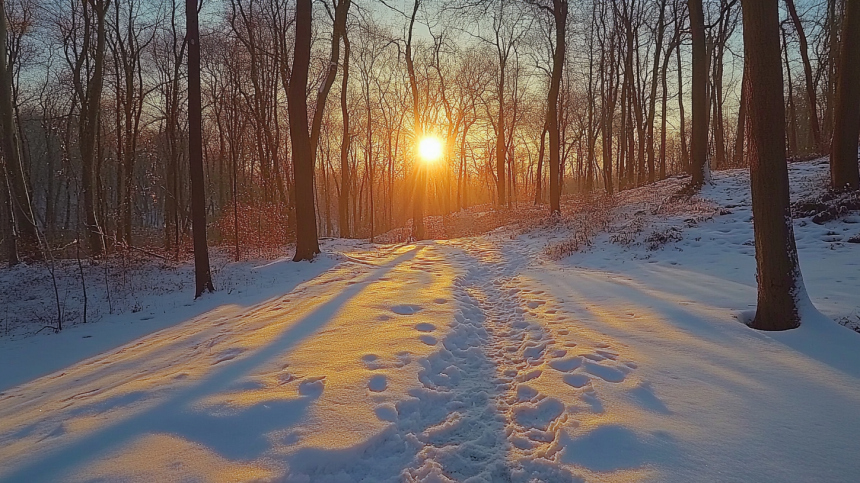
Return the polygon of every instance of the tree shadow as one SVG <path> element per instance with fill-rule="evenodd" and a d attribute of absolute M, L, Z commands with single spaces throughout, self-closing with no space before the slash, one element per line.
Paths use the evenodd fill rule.
<path fill-rule="evenodd" d="M 316 394 L 290 399 L 259 402 L 243 409 L 219 415 L 219 407 L 204 413 L 194 406 L 208 397 L 218 395 L 261 367 L 284 356 L 289 350 L 325 326 L 346 303 L 368 287 L 369 283 L 377 280 L 416 255 L 417 246 L 404 253 L 364 277 L 357 283 L 348 285 L 338 294 L 283 330 L 275 339 L 245 357 L 238 357 L 226 364 L 213 365 L 211 373 L 187 387 L 178 389 L 156 404 L 143 405 L 144 409 L 120 421 L 108 421 L 88 434 L 33 455 L 25 463 L 5 474 L 3 478 L 10 481 L 56 481 L 85 467 L 95 458 L 116 450 L 141 436 L 156 432 L 171 433 L 209 447 L 227 458 L 251 459 L 261 456 L 270 446 L 264 436 L 266 432 L 289 427 L 302 419 Z M 126 403 L 138 402 L 142 397 L 136 393 L 129 393 L 127 402 L 120 396 L 110 404 L 110 400 L 73 408 L 71 414 L 89 413 Z M 131 373 L 129 380 L 135 379 Z"/>

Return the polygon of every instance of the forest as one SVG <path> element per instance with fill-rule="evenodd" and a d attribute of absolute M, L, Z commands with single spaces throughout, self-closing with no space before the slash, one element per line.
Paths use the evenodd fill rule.
<path fill-rule="evenodd" d="M 859 473 L 860 393 L 860 0 L 0 0 L 0 482 L 154 481 L 257 482 L 779 482 L 853 481 Z"/>
<path fill-rule="evenodd" d="M 691 2 L 626 0 L 582 2 L 487 0 L 411 2 L 316 2 L 313 14 L 307 91 L 316 222 L 322 235 L 369 238 L 407 224 L 415 213 L 416 139 L 429 133 L 443 140 L 445 160 L 428 174 L 426 215 L 445 215 L 470 206 L 487 205 L 502 209 L 528 203 L 547 203 L 556 212 L 560 195 L 599 191 L 610 194 L 677 174 L 746 166 L 744 60 L 739 1 Z M 184 5 L 177 1 L 151 0 L 59 1 L 5 0 L 8 21 L 6 77 L 19 156 L 5 156 L 4 204 L 18 208 L 14 231 L 4 222 L 4 240 L 18 233 L 24 257 L 59 248 L 83 236 L 89 256 L 125 247 L 158 247 L 174 255 L 189 243 L 191 226 L 187 42 Z M 295 241 L 297 186 L 287 100 L 294 64 L 296 5 L 288 0 L 230 0 L 201 3 L 200 58 L 205 206 L 211 242 L 235 246 L 237 258 L 246 247 Z M 788 0 L 780 5 L 780 67 L 784 72 L 787 156 L 798 159 L 828 152 L 834 128 L 843 1 Z"/>

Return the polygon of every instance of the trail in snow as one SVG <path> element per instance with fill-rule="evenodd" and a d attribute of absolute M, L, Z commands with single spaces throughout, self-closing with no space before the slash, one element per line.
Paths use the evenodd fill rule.
<path fill-rule="evenodd" d="M 570 234 L 556 227 L 523 236 L 491 236 L 381 248 L 345 247 L 341 263 L 280 296 L 249 307 L 225 306 L 0 393 L 0 482 L 85 481 L 489 482 L 640 482 L 853 481 L 858 473 L 860 384 L 860 336 L 828 320 L 812 320 L 788 333 L 761 333 L 745 327 L 734 316 L 755 300 L 747 184 L 732 173 L 715 177 L 719 184 L 706 190 L 727 211 L 690 223 L 685 213 L 676 213 L 652 232 L 671 228 L 679 235 L 653 248 L 644 227 L 623 245 L 601 234 L 592 250 L 556 262 L 542 256 L 548 244 Z M 800 257 L 814 302 L 836 316 L 856 308 L 856 245 L 820 239 L 825 228 L 798 223 Z"/>

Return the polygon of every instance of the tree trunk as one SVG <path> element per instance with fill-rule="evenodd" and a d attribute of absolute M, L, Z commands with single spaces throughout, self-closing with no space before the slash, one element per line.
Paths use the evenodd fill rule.
<path fill-rule="evenodd" d="M 6 179 L 8 183 L 10 208 L 14 214 L 11 219 L 17 227 L 18 240 L 21 244 L 22 251 L 27 257 L 40 258 L 39 238 L 25 176 L 22 162 L 20 136 L 15 120 L 15 111 L 13 97 L 12 74 L 12 66 L 7 65 L 7 37 L 5 1 L 0 0 L 0 133 L 2 133 L 2 151 L 5 162 Z M 12 244 L 17 241 L 11 232 Z"/>
<path fill-rule="evenodd" d="M 342 37 L 344 44 L 343 74 L 341 88 L 341 96 L 340 100 L 343 123 L 340 157 L 341 177 L 341 188 L 339 198 L 339 231 L 342 238 L 350 238 L 349 215 L 350 169 L 348 158 L 350 145 L 350 120 L 347 99 L 349 75 L 350 47 L 348 36 L 345 30 Z"/>
<path fill-rule="evenodd" d="M 104 237 L 96 214 L 97 192 L 97 186 L 98 180 L 95 175 L 95 167 L 98 154 L 97 149 L 101 107 L 100 105 L 103 85 L 104 59 L 106 39 L 105 16 L 110 4 L 110 0 L 86 0 L 95 12 L 95 23 L 96 43 L 94 55 L 92 75 L 87 84 L 85 95 L 85 99 L 81 99 L 81 104 L 79 136 L 82 170 L 81 188 L 83 197 L 85 221 L 88 238 L 88 245 L 93 256 L 100 256 L 105 250 Z M 87 31 L 85 35 L 91 34 Z"/>
<path fill-rule="evenodd" d="M 847 189 L 857 190 L 860 186 L 860 173 L 858 173 L 858 131 L 860 131 L 860 0 L 847 0 L 842 24 L 842 42 L 837 82 L 834 127 L 831 150 L 831 186 L 836 190 Z"/>
<path fill-rule="evenodd" d="M 681 146 L 681 164 L 683 169 L 689 171 L 690 167 L 686 130 L 686 116 L 683 98 L 683 73 L 681 61 L 681 50 L 680 43 L 676 51 L 676 56 L 678 80 L 677 86 L 678 92 L 679 118 L 679 134 Z M 676 29 L 681 27 L 677 24 Z"/>
<path fill-rule="evenodd" d="M 335 7 L 335 13 L 331 45 L 331 51 L 329 64 L 323 82 L 318 91 L 317 96 L 317 100 L 312 122 L 310 135 L 311 151 L 314 160 L 316 157 L 318 144 L 324 111 L 328 94 L 335 79 L 337 70 L 340 46 L 340 39 L 346 29 L 347 14 L 352 0 L 339 0 Z"/>
<path fill-rule="evenodd" d="M 566 41 L 565 35 L 568 11 L 568 0 L 553 0 L 553 12 L 555 23 L 555 50 L 553 54 L 553 65 L 548 100 L 547 119 L 548 123 L 550 158 L 550 214 L 560 214 L 560 170 L 561 166 L 560 151 L 560 135 L 558 117 L 558 104 L 560 85 L 565 55 Z"/>
<path fill-rule="evenodd" d="M 778 0 L 743 0 L 744 41 L 748 81 L 745 87 L 748 91 L 750 134 L 750 169 L 758 286 L 758 301 L 756 315 L 750 326 L 762 330 L 783 330 L 799 327 L 798 299 L 804 292 L 798 261 L 789 202 L 789 187 L 785 143 L 785 109 L 783 93 L 783 81 L 780 48 Z"/>
<path fill-rule="evenodd" d="M 788 156 L 798 154 L 798 136 L 797 115 L 795 105 L 793 83 L 789 59 L 787 37 L 785 29 L 781 29 L 783 44 L 783 49 L 786 76 L 787 96 L 788 135 Z"/>
<path fill-rule="evenodd" d="M 656 42 L 650 97 L 650 108 L 648 112 L 647 131 L 648 150 L 647 154 L 648 174 L 648 183 L 653 183 L 655 180 L 655 147 L 654 124 L 656 110 L 657 90 L 658 82 L 661 77 L 660 65 L 665 28 L 665 14 L 666 0 L 660 0 L 658 7 L 660 9 L 656 37 Z M 664 175 L 665 169 L 661 165 L 661 180 Z M 664 150 L 661 146 L 661 158 L 663 155 Z M 665 81 L 665 68 L 662 77 Z M 665 101 L 662 105 L 665 107 Z"/>
<path fill-rule="evenodd" d="M 496 126 L 496 143 L 495 148 L 497 175 L 497 182 L 498 204 L 499 208 L 503 208 L 506 202 L 505 185 L 506 176 L 505 171 L 506 156 L 505 155 L 506 148 L 505 135 L 505 72 L 506 62 L 500 50 L 499 77 L 498 90 L 498 99 L 499 105 L 498 114 L 498 118 Z"/>
<path fill-rule="evenodd" d="M 745 65 L 741 83 L 742 82 L 737 125 L 735 136 L 735 142 L 733 164 L 737 167 L 744 166 L 744 148 L 746 135 L 745 126 L 747 115 L 747 89 L 746 85 L 747 81 L 747 70 Z"/>
<path fill-rule="evenodd" d="M 2 223 L 2 228 L 0 232 L 5 244 L 6 259 L 10 267 L 18 264 L 20 260 L 17 249 L 17 238 L 13 212 L 11 194 L 7 182 L 7 178 L 5 164 L 0 164 L 0 197 L 2 197 L 2 212 L 0 212 L 0 223 Z"/>
<path fill-rule="evenodd" d="M 290 78 L 288 97 L 289 122 L 295 182 L 296 204 L 296 252 L 293 261 L 311 260 L 320 252 L 317 231 L 314 192 L 314 158 L 311 145 L 307 114 L 307 101 L 306 96 L 312 36 L 311 24 L 312 20 L 312 0 L 298 0 L 296 7 L 296 28 L 293 67 Z"/>
<path fill-rule="evenodd" d="M 817 96 L 808 49 L 808 42 L 800 19 L 793 0 L 785 0 L 786 5 L 798 36 L 800 46 L 799 48 L 804 70 L 808 102 L 810 128 L 813 138 L 814 145 L 813 148 L 816 153 L 821 152 L 823 145 L 817 109 Z"/>
<path fill-rule="evenodd" d="M 705 35 L 704 16 L 702 0 L 688 0 L 688 4 L 692 37 L 692 116 L 691 165 L 692 185 L 696 188 L 702 187 L 706 178 L 708 146 L 708 102 L 707 95 L 708 73 L 708 61 L 705 42 Z"/>
<path fill-rule="evenodd" d="M 413 140 L 416 144 L 423 134 L 419 109 L 419 97 L 416 77 L 412 55 L 412 40 L 414 24 L 420 4 L 420 0 L 414 0 L 408 32 L 405 53 L 413 106 L 413 121 L 414 125 Z M 413 219 L 412 236 L 416 241 L 425 239 L 424 212 L 424 203 L 426 187 L 426 180 L 425 171 L 416 156 L 413 192 Z"/>
<path fill-rule="evenodd" d="M 191 190 L 191 205 L 192 227 L 195 267 L 195 298 L 199 297 L 206 290 L 213 293 L 214 287 L 211 278 L 206 229 L 206 204 L 203 161 L 202 136 L 202 112 L 200 66 L 200 54 L 198 16 L 198 0 L 186 0 L 186 13 L 188 52 L 188 102 L 189 136 L 189 159 Z"/>

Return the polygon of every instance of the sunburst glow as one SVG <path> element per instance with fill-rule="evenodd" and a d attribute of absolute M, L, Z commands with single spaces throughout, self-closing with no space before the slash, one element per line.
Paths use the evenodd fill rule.
<path fill-rule="evenodd" d="M 442 154 L 442 143 L 437 137 L 425 137 L 419 142 L 418 151 L 419 155 L 423 161 L 430 163 L 435 162 L 441 158 Z"/>

